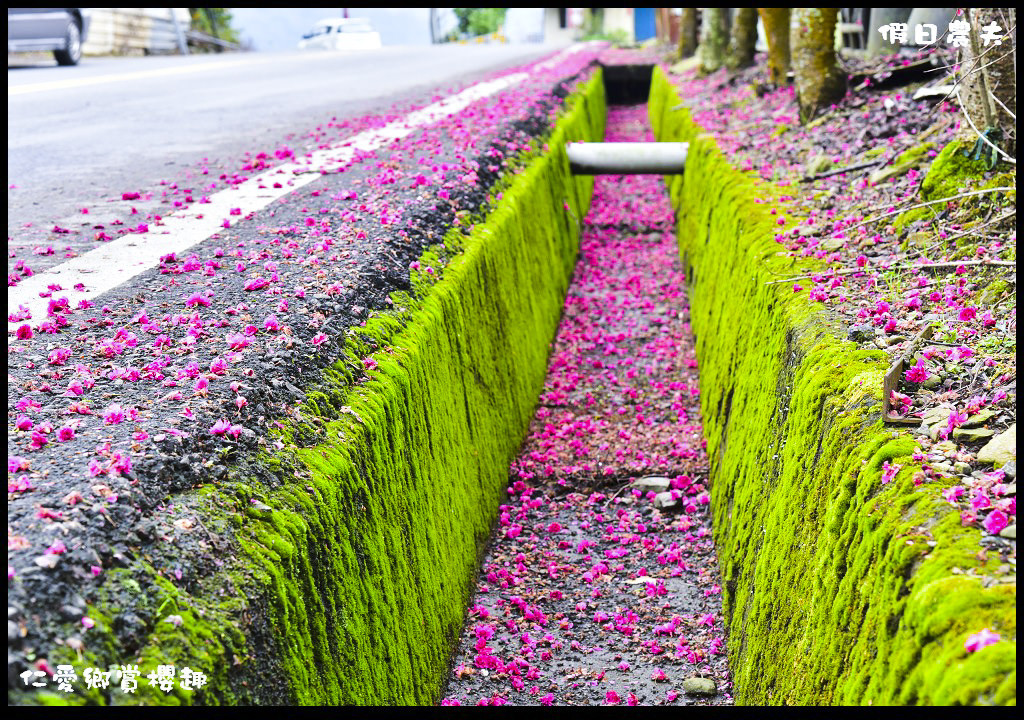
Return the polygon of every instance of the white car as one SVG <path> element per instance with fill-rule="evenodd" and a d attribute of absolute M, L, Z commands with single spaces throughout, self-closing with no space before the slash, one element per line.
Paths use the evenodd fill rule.
<path fill-rule="evenodd" d="M 329 18 L 317 22 L 311 31 L 305 35 L 298 45 L 299 50 L 368 50 L 381 48 L 381 41 L 379 33 L 373 30 L 368 20 L 352 18 Z"/>

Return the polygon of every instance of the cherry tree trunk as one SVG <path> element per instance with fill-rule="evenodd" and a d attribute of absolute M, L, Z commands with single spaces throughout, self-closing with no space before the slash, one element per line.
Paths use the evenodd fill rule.
<path fill-rule="evenodd" d="M 871 8 L 868 24 L 866 28 L 867 34 L 867 53 L 869 57 L 894 54 L 898 52 L 900 47 L 900 43 L 893 43 L 883 37 L 879 30 L 883 26 L 893 23 L 907 23 L 914 8 Z M 908 38 L 913 40 L 913 28 L 908 28 Z M 939 26 L 940 33 L 946 28 Z"/>
<path fill-rule="evenodd" d="M 842 98 L 846 90 L 846 76 L 838 65 L 835 47 L 835 33 L 838 16 L 838 8 L 794 8 L 791 14 L 790 35 L 791 58 L 802 122 L 807 123 L 822 109 Z"/>
<path fill-rule="evenodd" d="M 756 8 L 764 27 L 769 50 L 770 82 L 777 86 L 785 85 L 790 65 L 790 8 Z"/>
<path fill-rule="evenodd" d="M 698 41 L 697 8 L 682 8 L 680 31 L 679 55 L 682 60 L 689 57 L 696 52 Z"/>
<path fill-rule="evenodd" d="M 758 11 L 754 8 L 737 8 L 732 24 L 730 42 L 726 63 L 730 69 L 736 70 L 748 67 L 753 64 L 757 34 Z"/>
<path fill-rule="evenodd" d="M 701 70 L 706 73 L 711 73 L 721 68 L 724 64 L 729 40 L 728 19 L 728 10 L 724 8 L 702 8 L 702 35 L 699 49 L 701 64 Z"/>
<path fill-rule="evenodd" d="M 1015 94 L 1015 32 L 1009 35 L 1008 30 L 1015 27 L 1015 8 L 971 8 L 969 12 L 974 42 L 961 49 L 960 70 L 962 79 L 960 93 L 965 113 L 978 131 L 983 133 L 990 127 L 989 136 L 999 148 L 1011 156 L 1015 155 L 1016 130 L 1014 117 L 1016 113 Z M 991 40 L 987 46 L 979 40 L 983 28 L 994 24 L 1002 29 L 1002 43 L 997 45 Z M 963 138 L 975 140 L 977 135 L 967 122 L 961 128 Z"/>

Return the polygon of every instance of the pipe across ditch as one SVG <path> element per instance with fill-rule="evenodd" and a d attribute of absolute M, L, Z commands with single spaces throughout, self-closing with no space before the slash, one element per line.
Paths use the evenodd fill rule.
<path fill-rule="evenodd" d="M 670 234 L 674 218 L 691 307 L 667 291 L 634 308 L 627 319 L 662 320 L 655 331 L 692 321 L 697 345 L 681 359 L 701 366 L 700 381 L 657 380 L 676 419 L 656 438 L 675 462 L 706 440 L 708 468 L 676 473 L 639 466 L 619 474 L 615 491 L 590 486 L 580 504 L 568 482 L 583 469 L 553 479 L 554 500 L 533 507 L 527 484 L 545 473 L 544 442 L 565 439 L 570 469 L 588 464 L 586 453 L 608 452 L 622 467 L 640 459 L 589 443 L 602 434 L 601 418 L 576 418 L 560 439 L 542 435 L 565 402 L 602 402 L 565 374 L 559 387 L 544 388 L 550 348 L 574 269 L 594 179 L 571 176 L 564 144 L 603 138 L 606 100 L 599 74 L 582 87 L 548 141 L 551 150 L 520 173 L 488 220 L 480 224 L 409 323 L 379 317 L 361 330 L 378 368 L 364 385 L 337 391 L 345 413 L 328 425 L 328 441 L 302 450 L 303 475 L 266 492 L 242 485 L 217 501 L 207 526 L 239 541 L 213 588 L 188 597 L 166 579 L 154 588 L 177 621 L 146 628 L 135 649 L 142 660 L 210 669 L 204 702 L 229 704 L 237 700 L 291 704 L 429 704 L 452 692 L 450 654 L 458 635 L 473 653 L 451 671 L 476 681 L 467 699 L 505 699 L 493 676 L 528 702 L 556 701 L 555 690 L 528 676 L 534 667 L 562 685 L 578 668 L 557 665 L 574 641 L 592 650 L 567 685 L 598 703 L 681 702 L 701 696 L 682 687 L 692 671 L 717 664 L 714 693 L 723 700 L 733 680 L 738 701 L 755 704 L 1006 702 L 1015 698 L 1015 641 L 965 658 L 963 638 L 981 620 L 1015 627 L 1015 586 L 986 586 L 979 575 L 953 573 L 954 567 L 971 567 L 977 532 L 961 528 L 932 488 L 879 488 L 883 463 L 910 463 L 908 445 L 880 428 L 868 410 L 885 363 L 877 355 L 854 352 L 777 289 L 765 290 L 762 265 L 775 252 L 764 207 L 747 204 L 753 189 L 689 119 L 665 76 L 655 69 L 649 113 L 659 140 L 690 143 L 684 174 L 667 181 L 677 217 L 643 218 L 649 236 Z M 564 588 L 527 598 L 524 587 L 499 606 L 470 600 L 479 559 L 494 526 L 503 535 L 536 536 L 541 555 L 530 559 L 549 576 L 572 577 L 588 595 L 565 610 L 548 610 L 568 596 Z M 98 632 L 119 614 L 118 598 L 140 592 L 131 571 L 114 567 L 90 616 L 96 623 L 83 661 L 104 668 L 113 658 Z M 574 301 L 573 314 L 620 306 L 628 289 L 595 287 Z M 500 557 L 491 593 L 530 564 L 517 552 Z M 498 647 L 484 626 L 508 610 L 517 644 Z M 719 555 L 724 582 L 707 570 L 688 586 L 687 569 Z M 612 641 L 597 643 L 560 635 L 586 624 Z M 582 506 L 579 535 L 564 536 L 565 514 Z M 192 702 L 196 696 L 177 691 L 146 696 L 154 702 Z M 592 216 L 597 226 L 620 226 L 623 215 L 601 210 Z M 639 287 L 651 280 L 650 268 L 634 267 L 625 284 Z M 339 363 L 337 387 L 344 387 L 346 363 L 361 367 L 365 356 L 350 355 Z M 596 556 L 601 526 L 621 541 Z M 611 350 L 589 360 L 603 363 L 626 359 Z M 642 391 L 607 379 L 606 392 Z M 634 366 L 631 381 L 644 382 L 647 367 Z M 724 616 L 707 607 L 722 592 Z M 733 677 L 723 667 L 726 632 Z M 486 672 L 467 673 L 480 653 Z M 627 660 L 627 649 L 640 651 L 644 663 Z M 547 417 L 534 417 L 538 395 Z M 630 686 L 640 670 L 651 680 Z M 210 500 L 213 487 L 191 493 Z"/>
<path fill-rule="evenodd" d="M 684 172 L 688 145 L 685 143 L 624 142 L 584 143 L 573 143 L 566 148 L 571 172 L 578 175 L 600 175 L 604 174 L 621 175 L 648 174 L 658 175 L 677 174 Z"/>

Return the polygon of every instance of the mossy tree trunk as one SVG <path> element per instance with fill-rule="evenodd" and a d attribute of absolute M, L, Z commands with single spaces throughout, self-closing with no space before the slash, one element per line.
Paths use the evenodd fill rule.
<path fill-rule="evenodd" d="M 730 69 L 736 70 L 748 67 L 753 64 L 757 34 L 758 11 L 754 8 L 737 8 L 732 24 L 730 42 L 726 63 Z"/>
<path fill-rule="evenodd" d="M 790 8 L 757 8 L 758 13 L 764 27 L 769 50 L 770 82 L 777 86 L 785 85 L 790 65 Z"/>
<path fill-rule="evenodd" d="M 791 56 L 801 120 L 806 123 L 822 108 L 842 98 L 846 89 L 846 74 L 839 68 L 834 43 L 838 12 L 838 8 L 795 8 L 791 14 L 790 36 Z"/>
<path fill-rule="evenodd" d="M 680 32 L 679 55 L 681 60 L 691 56 L 696 52 L 698 41 L 697 8 L 682 8 Z"/>
<path fill-rule="evenodd" d="M 980 133 L 991 127 L 988 136 L 998 147 L 1011 156 L 1015 155 L 1016 130 L 1014 117 L 1016 113 L 1015 94 L 1015 31 L 1008 35 L 1008 30 L 1015 27 L 1015 8 L 971 8 L 968 18 L 972 26 L 971 37 L 973 41 L 961 50 L 960 64 L 962 79 L 960 92 L 965 112 Z M 1000 45 L 990 44 L 986 47 L 978 41 L 982 28 L 994 24 L 1002 28 L 1004 36 Z M 976 140 L 977 136 L 969 123 L 963 123 L 961 129 L 964 139 Z"/>
<path fill-rule="evenodd" d="M 719 69 L 724 65 L 729 41 L 729 17 L 727 8 L 702 8 L 702 30 L 699 50 L 701 63 L 701 70 L 705 73 L 710 73 Z"/>

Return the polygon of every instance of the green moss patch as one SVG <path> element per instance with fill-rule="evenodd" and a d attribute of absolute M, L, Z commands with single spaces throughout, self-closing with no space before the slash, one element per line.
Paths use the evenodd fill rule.
<path fill-rule="evenodd" d="M 954 140 L 946 145 L 933 162 L 928 172 L 922 180 L 921 195 L 925 201 L 929 201 L 954 196 L 964 191 L 969 180 L 983 177 L 988 168 L 984 160 L 974 158 L 972 154 L 973 144 L 958 140 Z"/>
<path fill-rule="evenodd" d="M 811 262 L 778 255 L 771 206 L 776 190 L 735 169 L 691 118 L 663 72 L 655 69 L 649 110 L 658 140 L 690 142 L 686 174 L 667 179 L 678 214 L 680 250 L 688 278 L 692 325 L 697 339 L 703 424 L 711 466 L 712 502 L 729 634 L 730 659 L 738 701 L 750 704 L 960 704 L 1015 703 L 1016 583 L 1001 583 L 981 549 L 978 529 L 961 527 L 957 511 L 943 500 L 938 483 L 915 485 L 914 438 L 881 423 L 881 387 L 887 361 L 883 352 L 859 349 L 831 328 L 822 310 L 788 285 L 769 282 L 815 269 Z M 987 627 L 1003 639 L 970 655 L 965 649 L 966 637 Z"/>

